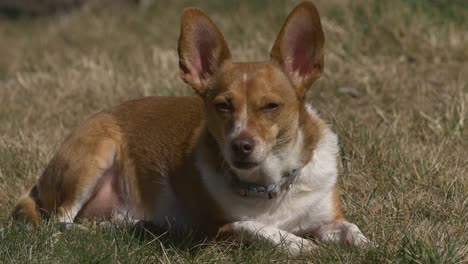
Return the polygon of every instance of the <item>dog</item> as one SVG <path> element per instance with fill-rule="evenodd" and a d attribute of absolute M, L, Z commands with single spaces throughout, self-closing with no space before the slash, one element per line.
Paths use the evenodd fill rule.
<path fill-rule="evenodd" d="M 362 245 L 368 242 L 357 226 L 347 221 L 340 210 L 339 191 L 337 185 L 337 168 L 338 144 L 337 137 L 306 101 L 305 94 L 314 81 L 321 76 L 324 66 L 324 36 L 318 11 L 313 3 L 306 1 L 296 6 L 286 19 L 272 48 L 269 62 L 233 62 L 229 48 L 221 32 L 209 16 L 199 9 L 189 7 L 183 11 L 178 49 L 181 78 L 193 88 L 197 95 L 190 97 L 149 97 L 128 101 L 92 116 L 76 128 L 60 147 L 34 186 L 20 198 L 13 212 L 14 217 L 35 224 L 48 219 L 65 224 L 72 224 L 80 219 L 101 219 L 113 221 L 147 221 L 159 227 L 182 231 L 195 229 L 208 236 L 221 236 L 226 235 L 266 241 L 293 253 L 310 250 L 316 247 L 315 241 Z"/>

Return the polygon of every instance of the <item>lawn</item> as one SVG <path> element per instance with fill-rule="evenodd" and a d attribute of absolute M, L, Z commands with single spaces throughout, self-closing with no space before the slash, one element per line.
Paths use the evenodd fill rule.
<path fill-rule="evenodd" d="M 349 248 L 333 245 L 321 245 L 315 254 L 292 257 L 268 245 L 257 243 L 216 243 L 210 240 L 195 243 L 190 236 L 183 238 L 145 231 L 137 227 L 98 226 L 94 223 L 86 223 L 88 230 L 73 230 L 62 232 L 55 224 L 45 223 L 36 229 L 10 221 L 9 214 L 18 196 L 34 182 L 67 134 L 88 115 L 131 98 L 153 95 L 189 95 L 194 93 L 179 78 L 177 47 L 180 14 L 184 6 L 195 5 L 208 12 L 224 33 L 235 59 L 240 61 L 268 59 L 269 50 L 286 16 L 297 1 L 239 1 L 229 0 L 159 1 L 143 9 L 125 2 L 106 0 L 88 5 L 64 14 L 42 17 L 0 18 L 0 263 L 177 263 L 184 262 L 235 263 L 307 262 L 322 263 L 468 263 L 468 0 L 401 0 L 387 1 L 315 0 L 321 14 L 326 39 L 325 74 L 313 86 L 308 95 L 308 99 L 339 135 L 341 148 L 340 177 L 342 208 L 347 218 L 356 223 L 374 243 L 367 248 Z"/>

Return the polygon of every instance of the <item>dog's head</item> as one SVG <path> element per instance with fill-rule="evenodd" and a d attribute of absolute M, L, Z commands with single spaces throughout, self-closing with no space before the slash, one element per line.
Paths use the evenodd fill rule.
<path fill-rule="evenodd" d="M 182 16 L 179 44 L 180 70 L 182 79 L 189 84 L 205 101 L 207 127 L 216 140 L 227 163 L 241 175 L 251 175 L 245 177 L 253 177 L 251 171 L 266 170 L 268 175 L 281 173 L 278 163 L 289 157 L 280 157 L 288 154 L 299 139 L 299 115 L 305 94 L 309 87 L 322 74 L 324 63 L 323 47 L 324 38 L 317 8 L 310 2 L 303 2 L 294 8 L 284 24 L 271 51 L 271 60 L 267 62 L 236 63 L 232 61 L 230 51 L 221 32 L 208 15 L 198 9 L 192 8 L 186 9 Z"/>

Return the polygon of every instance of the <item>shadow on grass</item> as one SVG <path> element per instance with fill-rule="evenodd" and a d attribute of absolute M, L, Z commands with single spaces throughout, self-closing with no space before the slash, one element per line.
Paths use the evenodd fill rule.
<path fill-rule="evenodd" d="M 192 254 L 207 247 L 208 244 L 215 242 L 215 237 L 207 235 L 198 230 L 192 230 L 180 231 L 173 229 L 163 228 L 155 225 L 150 222 L 140 221 L 133 225 L 129 225 L 119 228 L 125 228 L 129 234 L 131 234 L 134 238 L 142 243 L 146 243 L 152 241 L 157 241 L 166 248 L 174 248 Z"/>

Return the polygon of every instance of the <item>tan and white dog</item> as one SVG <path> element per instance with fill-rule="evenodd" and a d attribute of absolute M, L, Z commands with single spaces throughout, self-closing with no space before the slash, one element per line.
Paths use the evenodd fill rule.
<path fill-rule="evenodd" d="M 282 28 L 272 49 L 270 61 L 241 63 L 232 61 L 229 49 L 220 31 L 211 19 L 199 9 L 187 8 L 182 15 L 179 48 L 181 78 L 197 92 L 197 97 L 150 97 L 129 101 L 110 109 L 96 114 L 80 125 L 66 140 L 52 159 L 37 182 L 19 201 L 13 213 L 15 218 L 37 223 L 42 219 L 53 219 L 61 223 L 72 223 L 79 219 L 139 220 L 148 221 L 160 227 L 179 230 L 196 229 L 207 235 L 225 234 L 240 235 L 267 241 L 293 252 L 316 247 L 310 236 L 320 241 L 358 245 L 368 242 L 357 226 L 345 220 L 341 212 L 337 184 L 337 137 L 304 99 L 309 86 L 321 75 L 324 65 L 324 38 L 317 9 L 312 2 L 303 2 L 294 8 Z"/>

